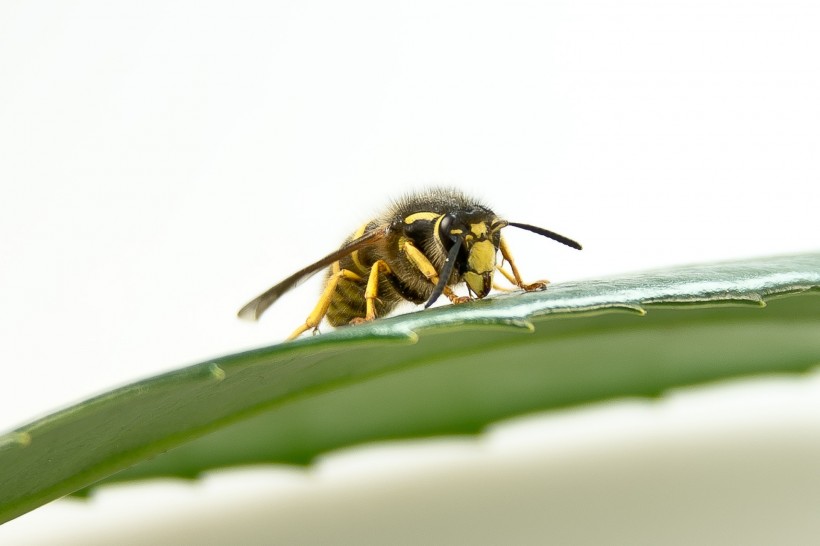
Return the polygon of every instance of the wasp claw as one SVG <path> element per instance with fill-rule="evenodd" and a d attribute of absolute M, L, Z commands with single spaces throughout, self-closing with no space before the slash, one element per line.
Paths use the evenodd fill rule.
<path fill-rule="evenodd" d="M 535 291 L 541 291 L 546 290 L 549 281 L 543 280 L 544 281 L 539 281 L 529 284 L 523 284 L 521 287 L 523 290 L 528 292 Z"/>

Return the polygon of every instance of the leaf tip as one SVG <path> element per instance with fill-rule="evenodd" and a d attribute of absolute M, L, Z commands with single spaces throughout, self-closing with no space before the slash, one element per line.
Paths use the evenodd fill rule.
<path fill-rule="evenodd" d="M 208 367 L 209 376 L 218 382 L 223 381 L 226 377 L 226 372 L 219 366 L 215 363 L 211 363 Z"/>
<path fill-rule="evenodd" d="M 418 342 L 420 336 L 413 330 L 408 329 L 401 332 L 401 337 L 405 340 L 410 344 L 414 344 Z"/>
<path fill-rule="evenodd" d="M 641 305 L 624 303 L 625 304 L 617 304 L 615 307 L 618 309 L 622 309 L 631 312 L 633 312 L 640 316 L 646 316 L 647 312 L 646 308 Z"/>
<path fill-rule="evenodd" d="M 11 447 L 20 447 L 24 448 L 29 446 L 32 442 L 32 437 L 30 433 L 26 432 L 15 431 L 4 435 L 0 439 L 0 449 Z"/>
<path fill-rule="evenodd" d="M 518 329 L 525 330 L 528 332 L 535 332 L 535 327 L 534 323 L 529 320 L 523 319 L 514 319 L 506 322 L 505 324 L 513 327 Z"/>

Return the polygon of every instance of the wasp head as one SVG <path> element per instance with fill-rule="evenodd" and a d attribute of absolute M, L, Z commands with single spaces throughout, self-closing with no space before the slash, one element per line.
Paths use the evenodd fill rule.
<path fill-rule="evenodd" d="M 437 222 L 436 237 L 447 253 L 447 259 L 441 272 L 441 279 L 448 279 L 454 270 L 466 283 L 470 292 L 478 298 L 484 298 L 491 289 L 496 263 L 496 256 L 500 241 L 500 230 L 507 225 L 506 221 L 500 220 L 483 208 L 470 211 L 459 211 L 442 215 Z"/>

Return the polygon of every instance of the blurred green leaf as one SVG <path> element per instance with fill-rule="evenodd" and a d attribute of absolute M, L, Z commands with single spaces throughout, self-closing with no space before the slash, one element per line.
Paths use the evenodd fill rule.
<path fill-rule="evenodd" d="M 101 480 L 118 481 L 160 476 L 193 477 L 208 469 L 251 463 L 306 464 L 326 451 L 367 441 L 449 434 L 471 434 L 500 419 L 525 413 L 626 396 L 657 396 L 667 389 L 741 375 L 806 371 L 820 363 L 820 253 L 679 268 L 603 280 L 553 285 L 546 292 L 504 295 L 464 305 L 436 308 L 211 360 L 111 391 L 0 436 L 0 523 L 56 498 L 86 488 Z"/>

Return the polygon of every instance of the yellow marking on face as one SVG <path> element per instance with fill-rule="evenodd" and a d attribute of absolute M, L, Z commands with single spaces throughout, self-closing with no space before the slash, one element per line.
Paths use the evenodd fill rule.
<path fill-rule="evenodd" d="M 491 232 L 495 232 L 505 227 L 509 224 L 507 221 L 503 220 L 496 220 L 491 226 L 490 228 Z"/>
<path fill-rule="evenodd" d="M 475 242 L 470 248 L 468 263 L 468 269 L 479 274 L 494 270 L 496 257 L 496 247 L 488 240 Z"/>
<path fill-rule="evenodd" d="M 454 229 L 449 232 L 454 235 L 462 234 L 463 232 L 463 230 L 459 229 Z"/>
<path fill-rule="evenodd" d="M 470 229 L 471 233 L 475 235 L 476 237 L 481 238 L 482 236 L 487 235 L 488 231 L 487 224 L 484 222 L 480 222 L 478 223 L 470 224 Z"/>
<path fill-rule="evenodd" d="M 430 212 L 419 212 L 407 216 L 404 220 L 405 224 L 411 224 L 418 220 L 432 220 L 436 219 L 440 216 L 438 213 Z"/>
<path fill-rule="evenodd" d="M 478 297 L 484 297 L 492 287 L 492 272 L 483 274 L 479 274 L 467 271 L 464 275 L 464 279 L 471 291 Z"/>

